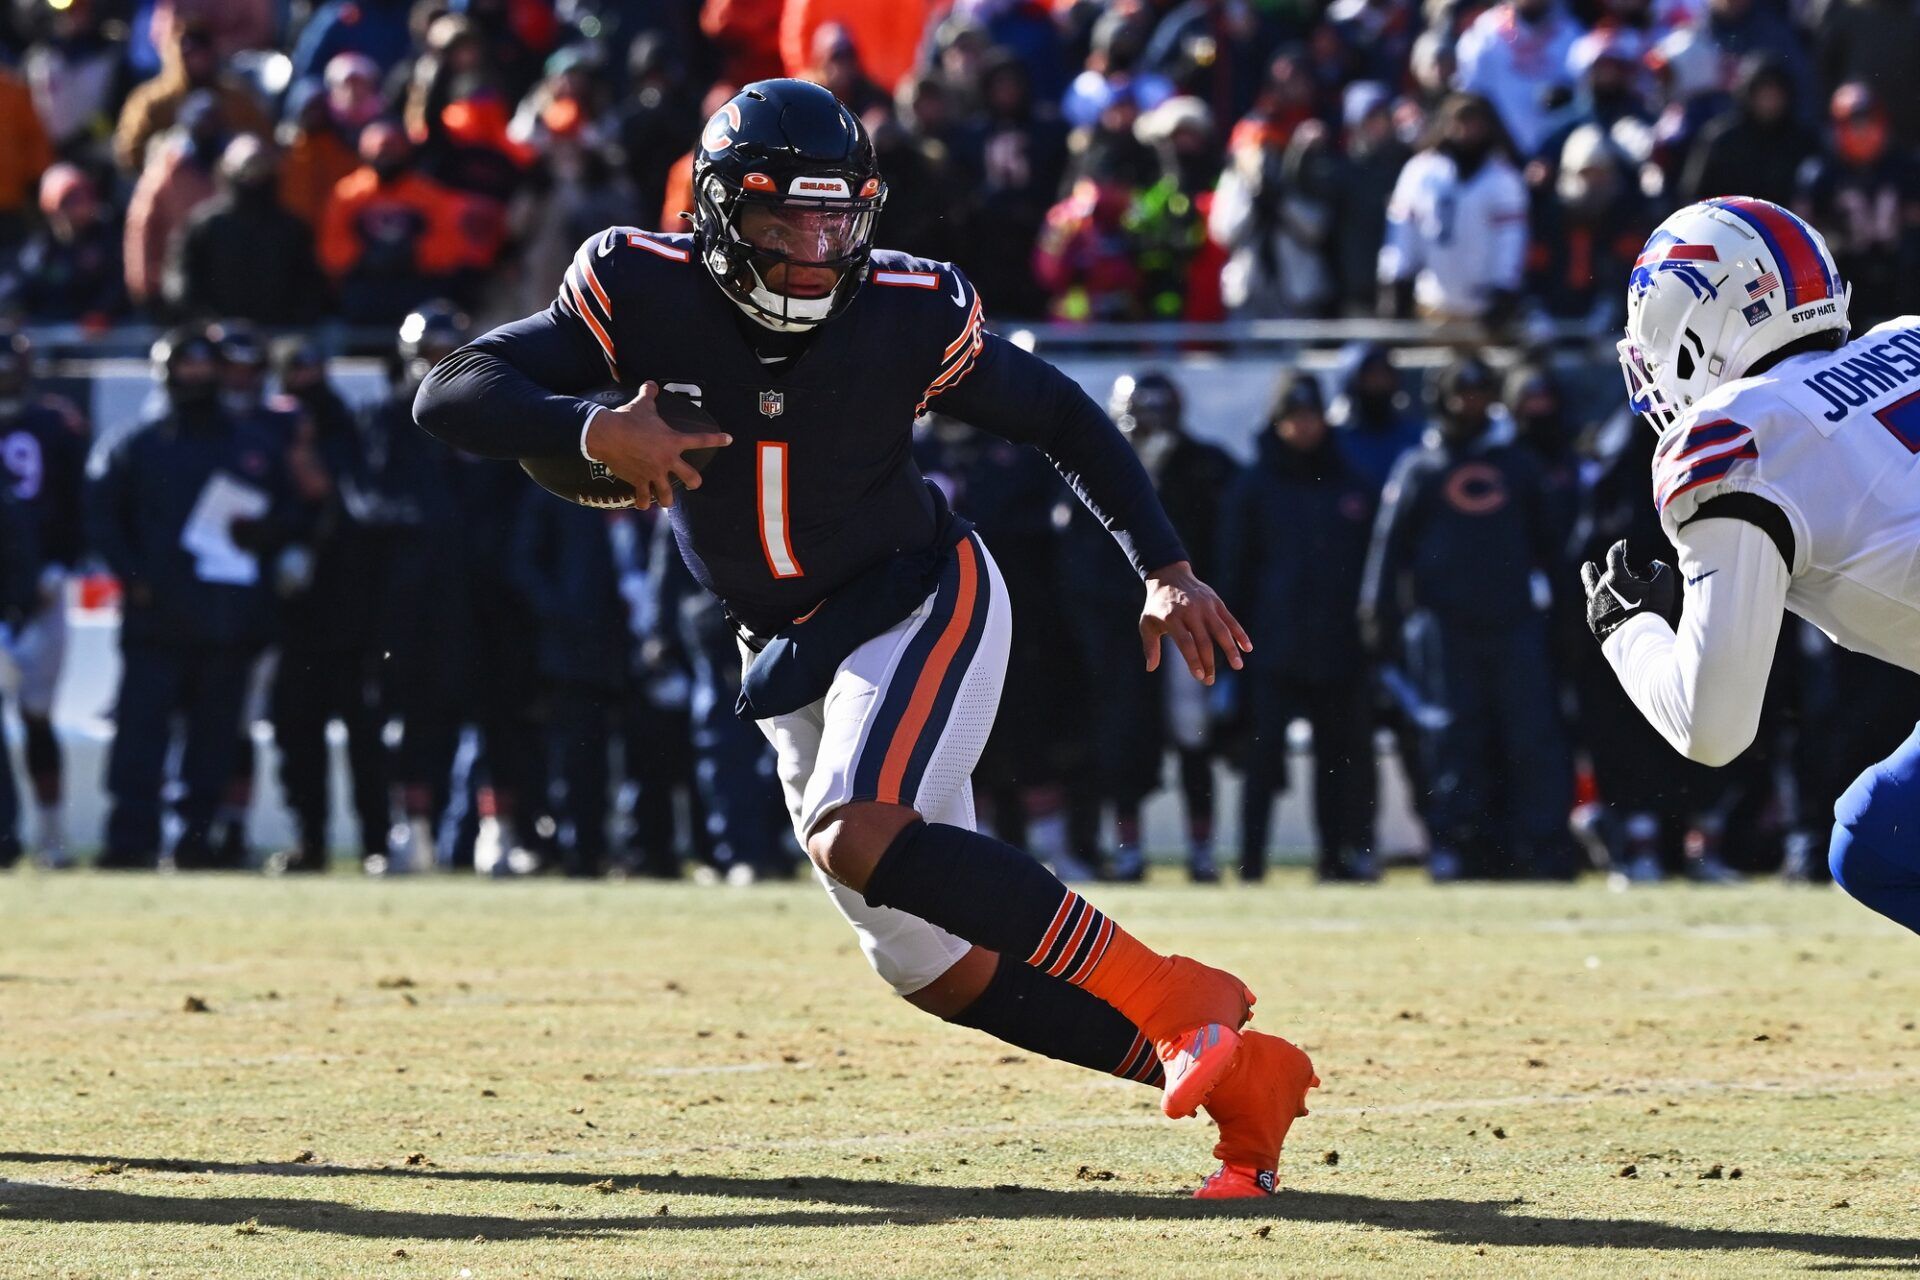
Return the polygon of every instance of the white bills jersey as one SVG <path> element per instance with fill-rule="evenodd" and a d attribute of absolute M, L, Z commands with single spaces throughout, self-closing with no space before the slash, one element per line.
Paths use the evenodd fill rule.
<path fill-rule="evenodd" d="M 1908 316 L 1878 326 L 1835 351 L 1795 356 L 1759 376 L 1731 382 L 1704 397 L 1661 439 L 1653 465 L 1654 496 L 1665 531 L 1687 559 L 1688 523 L 1713 499 L 1732 494 L 1753 494 L 1783 511 L 1793 537 L 1786 606 L 1847 647 L 1920 672 L 1920 317 Z"/>

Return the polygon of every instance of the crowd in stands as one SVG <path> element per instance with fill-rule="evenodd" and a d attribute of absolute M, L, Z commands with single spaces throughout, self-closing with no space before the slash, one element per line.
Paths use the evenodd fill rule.
<path fill-rule="evenodd" d="M 84 492 L 76 470 L 59 500 L 88 538 L 37 542 L 8 604 L 19 622 L 47 609 L 49 577 L 101 560 L 118 576 L 149 665 L 131 663 L 112 769 L 108 862 L 244 863 L 251 739 L 224 731 L 260 650 L 281 652 L 271 707 L 300 839 L 275 865 L 313 867 L 327 847 L 324 724 L 341 719 L 353 744 L 357 846 L 370 867 L 441 863 L 676 874 L 684 859 L 748 880 L 793 864 L 764 748 L 730 713 L 738 666 L 723 618 L 682 577 L 651 516 L 579 512 L 533 491 L 515 467 L 450 456 L 406 420 L 411 383 L 454 335 L 543 308 L 576 245 L 607 224 L 683 230 L 693 140 L 705 116 L 744 82 L 791 73 L 827 84 L 866 121 L 890 188 L 877 242 L 962 265 L 997 323 L 1363 318 L 1475 322 L 1502 349 L 1581 334 L 1610 349 L 1634 257 L 1660 216 L 1690 199 L 1737 191 L 1793 206 L 1823 230 L 1853 288 L 1855 328 L 1913 308 L 1920 283 L 1920 98 L 1898 87 L 1920 57 L 1920 8 L 1903 0 L 1427 0 L 335 0 L 23 0 L 0 15 L 0 314 L 25 327 L 187 323 L 162 372 L 212 389 L 196 407 L 257 465 L 270 510 L 248 519 L 249 606 L 229 613 L 165 596 L 142 540 L 177 538 L 140 499 L 141 484 L 176 460 L 130 457 L 104 422 Z M 1573 563 L 1626 536 L 1642 559 L 1662 551 L 1645 488 L 1652 433 L 1572 404 L 1560 360 L 1460 361 L 1423 383 L 1383 348 L 1356 349 L 1338 379 L 1286 378 L 1267 421 L 1200 432 L 1257 439 L 1248 468 L 1190 438 L 1174 381 L 1143 365 L 1113 399 L 1195 554 L 1261 640 L 1250 671 L 1210 692 L 1138 673 L 1132 580 L 1037 460 L 935 418 L 923 427 L 923 463 L 993 540 L 1022 617 L 1003 723 L 979 775 L 983 815 L 1054 862 L 1131 878 L 1141 865 L 1140 809 L 1170 764 L 1186 806 L 1190 869 L 1262 874 L 1272 798 L 1286 785 L 1288 725 L 1312 725 L 1321 875 L 1372 878 L 1376 733 L 1399 748 L 1440 876 L 1572 875 L 1582 840 L 1623 875 L 1808 863 L 1827 794 L 1915 719 L 1904 679 L 1817 641 L 1783 646 L 1763 743 L 1730 772 L 1689 770 L 1637 721 L 1568 606 Z M 391 401 L 355 412 L 329 387 L 319 333 L 401 331 Z M 57 862 L 58 750 L 29 717 L 27 767 Z M 27 407 L 50 457 L 77 414 L 0 387 L 0 431 L 19 436 Z M 1213 848 L 1215 761 L 1244 770 L 1240 848 Z M 158 781 L 180 722 L 182 805 L 123 804 Z M 1456 604 L 1464 581 L 1499 603 L 1497 627 L 1467 622 Z M 599 817 L 619 790 L 633 801 L 613 837 Z"/>
<path fill-rule="evenodd" d="M 484 322 L 540 306 L 572 246 L 609 222 L 678 231 L 689 203 L 689 144 L 705 114 L 744 82 L 784 74 L 819 79 L 855 108 L 874 136 L 891 193 L 879 240 L 961 264 L 1000 317 L 1089 321 L 1406 315 L 1479 319 L 1497 330 L 1554 320 L 1605 332 L 1620 323 L 1620 276 L 1665 209 L 1732 189 L 1794 207 L 1827 233 L 1869 319 L 1910 308 L 1920 221 L 1920 110 L 1901 86 L 1920 49 L 1920 13 L 1897 0 L 1334 0 L 1328 5 L 1228 0 L 301 0 L 22 0 L 0 22 L 0 308 L 27 320 L 95 324 L 214 315 L 282 327 L 328 317 L 389 326 L 426 298 L 450 297 Z"/>

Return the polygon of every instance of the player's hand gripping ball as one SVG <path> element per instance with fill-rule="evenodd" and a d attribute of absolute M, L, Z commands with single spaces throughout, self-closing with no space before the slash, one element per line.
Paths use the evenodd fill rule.
<path fill-rule="evenodd" d="M 705 469 L 721 445 L 729 441 L 711 415 L 681 392 L 656 390 L 637 398 L 629 389 L 615 385 L 586 393 L 582 398 L 621 412 L 621 418 L 633 417 L 642 442 L 647 442 L 649 415 L 634 413 L 636 399 L 648 404 L 668 429 L 699 438 L 693 447 L 675 448 L 672 440 L 654 441 L 653 459 L 641 458 L 640 465 L 654 471 L 660 479 L 643 492 L 620 473 L 633 463 L 629 458 L 607 459 L 601 464 L 591 463 L 576 449 L 548 457 L 521 459 L 521 468 L 547 491 L 582 506 L 609 510 L 648 506 L 657 501 L 670 506 L 671 490 L 688 487 L 687 479 Z M 597 433 L 606 414 L 602 414 L 594 426 Z"/>

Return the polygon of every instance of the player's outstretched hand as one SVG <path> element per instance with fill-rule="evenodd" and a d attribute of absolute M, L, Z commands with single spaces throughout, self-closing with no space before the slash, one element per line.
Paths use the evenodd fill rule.
<path fill-rule="evenodd" d="M 1242 653 L 1251 652 L 1251 640 L 1217 594 L 1193 573 L 1190 562 L 1182 561 L 1153 571 L 1147 580 L 1147 597 L 1139 624 L 1148 672 L 1158 669 L 1163 637 L 1172 637 L 1194 677 L 1211 686 L 1216 674 L 1215 644 L 1235 671 L 1243 667 Z"/>
<path fill-rule="evenodd" d="M 700 488 L 701 473 L 682 456 L 688 450 L 723 447 L 731 443 L 731 436 L 720 432 L 681 432 L 665 421 L 656 407 L 661 388 L 651 380 L 642 385 L 637 395 L 624 405 L 596 414 L 587 432 L 586 453 L 635 487 L 635 507 L 643 508 L 656 503 L 666 508 L 673 505 L 672 481 L 677 478 L 687 490 Z"/>

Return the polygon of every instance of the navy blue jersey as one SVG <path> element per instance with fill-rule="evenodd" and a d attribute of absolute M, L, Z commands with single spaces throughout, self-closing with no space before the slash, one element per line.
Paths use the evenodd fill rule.
<path fill-rule="evenodd" d="M 40 564 L 56 564 L 69 569 L 76 564 L 83 548 L 81 494 L 89 445 L 87 420 L 72 403 L 55 396 L 37 396 L 16 412 L 0 420 L 0 483 L 35 527 Z"/>
<path fill-rule="evenodd" d="M 421 387 L 415 415 L 423 427 L 459 448 L 486 456 L 527 458 L 576 450 L 593 407 L 576 394 L 612 382 L 631 389 L 648 380 L 696 399 L 734 439 L 704 468 L 702 488 L 679 496 L 671 514 L 687 566 L 747 627 L 774 632 L 889 555 L 925 550 L 938 533 L 934 500 L 912 457 L 912 423 L 930 405 L 994 434 L 1040 447 L 1122 542 L 1139 573 L 1187 558 L 1131 449 L 1097 406 L 1064 374 L 984 329 L 982 299 L 956 267 L 889 251 L 874 251 L 869 278 L 845 311 L 800 341 L 756 330 L 709 278 L 692 237 L 614 227 L 590 239 L 576 254 L 553 305 L 544 313 L 497 329 L 440 362 Z"/>

